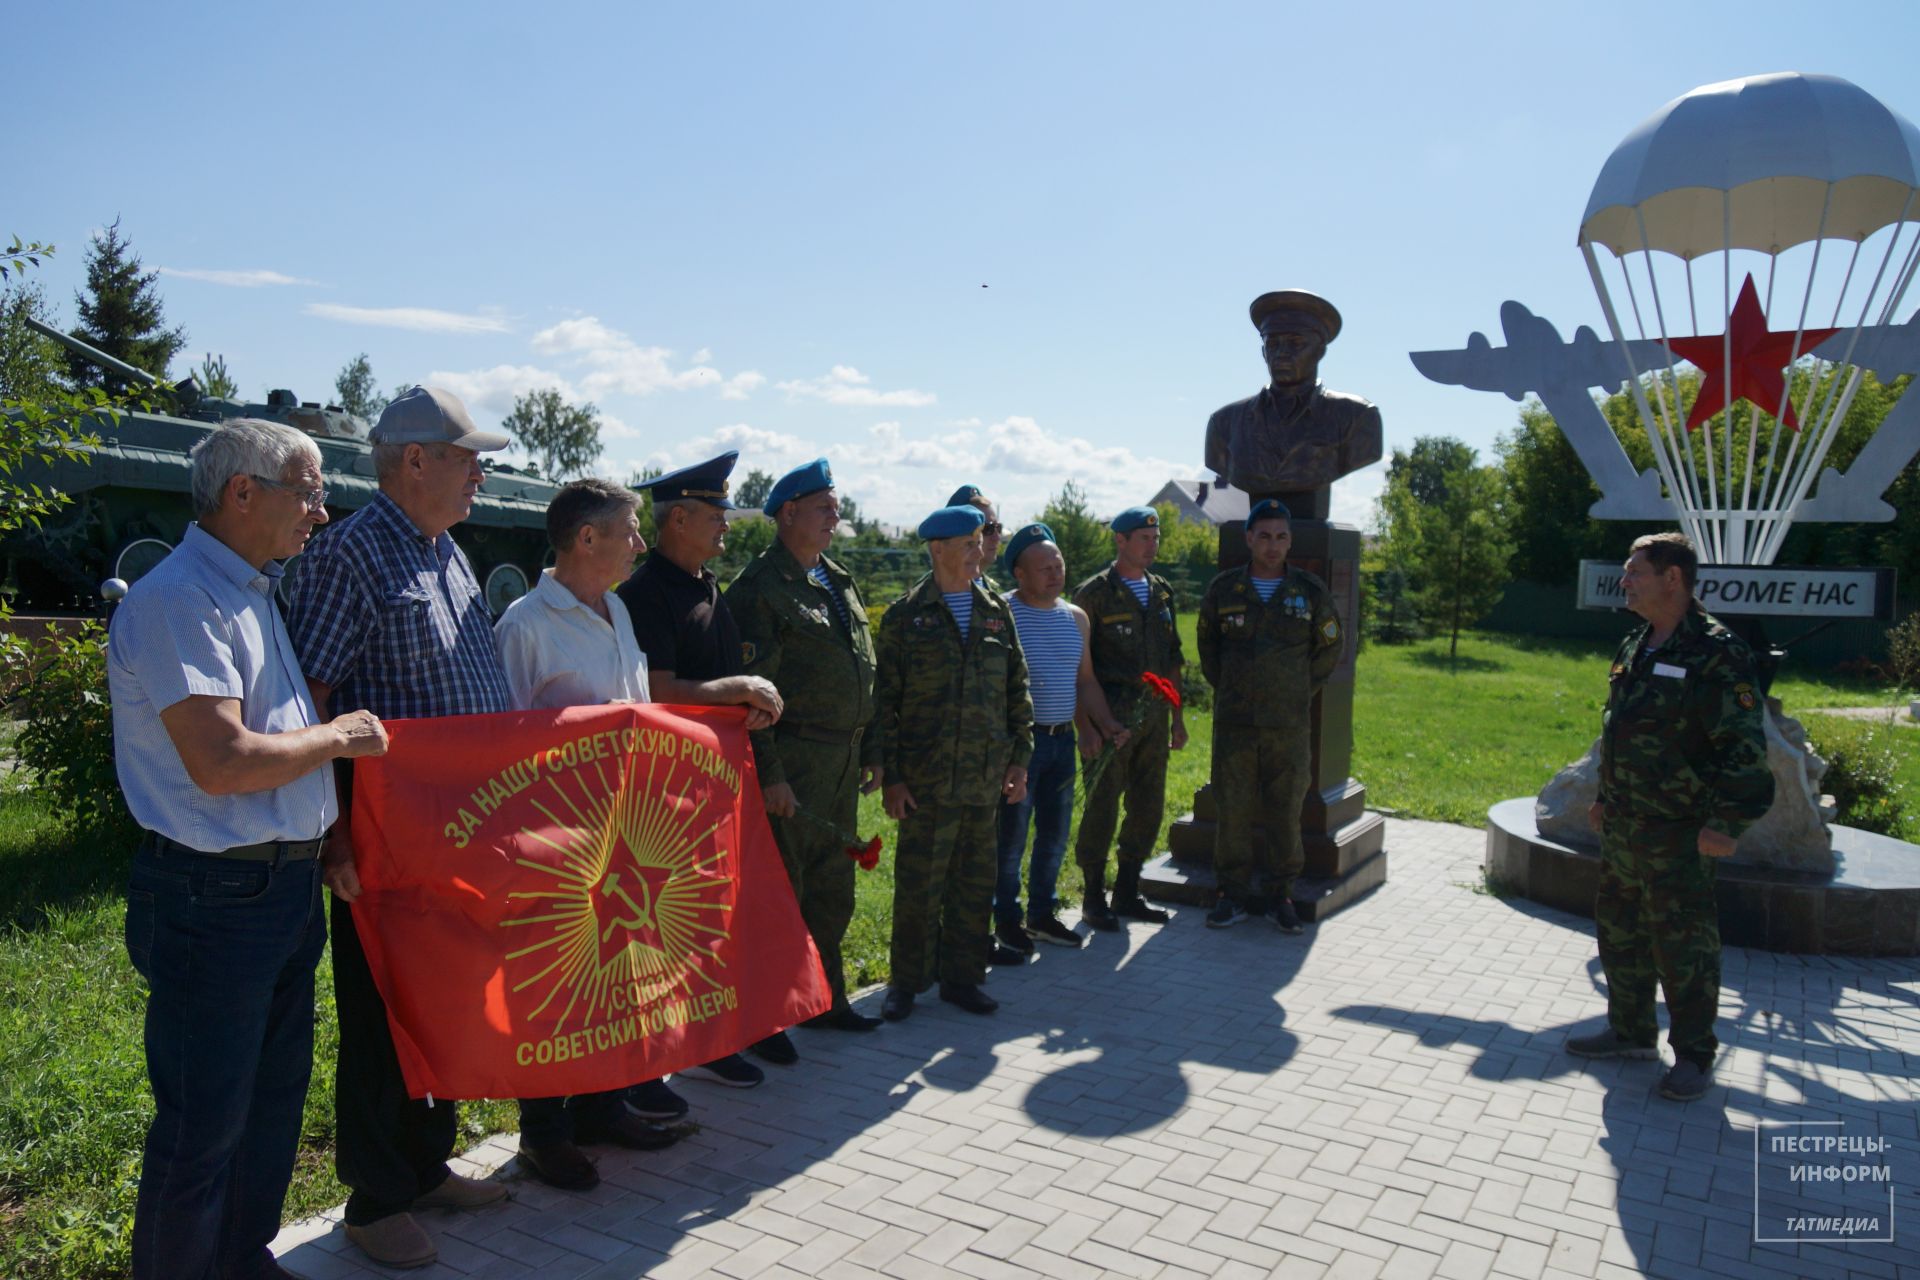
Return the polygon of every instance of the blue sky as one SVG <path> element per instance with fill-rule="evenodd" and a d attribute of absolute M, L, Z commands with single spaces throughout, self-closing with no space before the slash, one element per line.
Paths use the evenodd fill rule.
<path fill-rule="evenodd" d="M 746 467 L 776 472 L 826 452 L 843 490 L 886 519 L 913 521 L 965 480 L 980 484 L 1017 521 L 1074 478 L 1105 512 L 1144 499 L 1172 475 L 1197 476 L 1206 415 L 1264 381 L 1246 303 L 1267 288 L 1309 287 L 1341 307 L 1347 327 L 1322 366 L 1325 382 L 1379 403 L 1390 447 L 1451 433 L 1486 451 L 1515 418 L 1511 401 L 1425 382 L 1405 355 L 1498 331 L 1499 303 L 1516 297 L 1561 327 L 1601 323 L 1574 237 L 1598 167 L 1636 122 L 1696 84 L 1787 68 L 1846 76 L 1913 119 L 1920 111 L 1909 68 L 1920 19 L 1909 4 L 1480 5 L 763 5 L 101 4 L 42 8 L 10 60 L 3 233 L 57 242 L 60 256 L 39 278 L 70 324 L 88 233 L 118 217 L 199 356 L 221 352 L 249 396 L 283 385 L 316 400 L 355 353 L 367 351 L 382 387 L 427 380 L 458 389 L 482 421 L 497 420 L 520 390 L 552 384 L 607 414 L 605 473 L 681 463 L 737 446 Z M 1363 522 L 1378 469 L 1336 489 L 1336 516 Z"/>

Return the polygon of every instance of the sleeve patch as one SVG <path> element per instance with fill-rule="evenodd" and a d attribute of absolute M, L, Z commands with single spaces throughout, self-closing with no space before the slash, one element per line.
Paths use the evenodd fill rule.
<path fill-rule="evenodd" d="M 753 642 L 743 641 L 741 646 L 743 663 L 749 665 L 753 663 L 757 655 L 757 647 Z"/>
<path fill-rule="evenodd" d="M 1330 641 L 1336 640 L 1339 636 L 1339 625 L 1337 619 L 1329 618 L 1324 623 L 1321 628 L 1323 636 Z"/>

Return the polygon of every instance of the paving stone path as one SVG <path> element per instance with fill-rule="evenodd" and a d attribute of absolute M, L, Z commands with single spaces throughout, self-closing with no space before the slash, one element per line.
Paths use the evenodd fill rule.
<path fill-rule="evenodd" d="M 423 1213 L 442 1260 L 416 1276 L 872 1280 L 1274 1277 L 1419 1280 L 1424 1277 L 1920 1277 L 1919 968 L 1913 961 L 1796 957 L 1728 949 L 1722 1000 L 1720 1084 L 1706 1100 L 1681 1106 L 1658 1098 L 1654 1062 L 1580 1063 L 1561 1052 L 1567 1034 L 1603 1025 L 1604 1000 L 1590 921 L 1479 891 L 1484 834 L 1471 828 L 1390 820 L 1391 880 L 1381 891 L 1298 938 L 1252 923 L 1209 932 L 1196 908 L 1071 952 L 1048 947 L 1026 968 L 993 972 L 1000 1012 L 983 1020 L 925 998 L 912 1020 L 864 1036 L 796 1031 L 803 1062 L 749 1092 L 685 1082 L 700 1131 L 662 1154 L 596 1150 L 604 1183 L 590 1194 L 559 1193 L 520 1176 L 508 1134 L 469 1152 L 461 1171 L 510 1181 L 511 1203 L 481 1214 Z M 1888 1138 L 1898 1214 L 1894 1244 L 1754 1243 L 1793 1214 L 1850 1213 L 1886 1198 L 1882 1188 L 1824 1187 L 1784 1202 L 1769 1191 L 1755 1232 L 1755 1126 L 1760 1121 L 1841 1121 L 1848 1136 Z M 313 1280 L 383 1275 L 346 1242 L 336 1212 L 286 1229 L 274 1246 L 289 1270 Z"/>

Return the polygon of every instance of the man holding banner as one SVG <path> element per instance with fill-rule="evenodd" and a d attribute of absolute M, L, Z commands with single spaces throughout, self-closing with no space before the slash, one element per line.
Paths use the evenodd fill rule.
<path fill-rule="evenodd" d="M 495 637 L 518 710 L 550 709 L 648 700 L 647 661 L 636 643 L 626 610 L 610 588 L 630 572 L 635 556 L 647 550 L 635 513 L 640 499 L 633 491 L 597 477 L 564 485 L 547 510 L 547 531 L 557 559 L 528 594 L 513 602 L 495 625 Z M 542 1180 L 561 1189 L 588 1190 L 599 1183 L 599 1173 L 575 1142 L 609 1141 L 635 1150 L 657 1150 L 677 1141 L 677 1132 L 641 1118 L 627 1107 L 623 1088 L 568 1096 L 521 1100 L 520 1159 Z"/>
<path fill-rule="evenodd" d="M 320 715 L 366 709 L 384 721 L 504 712 L 513 706 L 484 602 L 467 558 L 446 531 L 466 518 L 484 478 L 478 454 L 506 447 L 507 436 L 477 430 L 457 397 L 441 389 L 416 386 L 387 406 L 370 435 L 380 491 L 369 504 L 329 529 L 304 555 L 289 611 L 289 629 Z M 361 889 L 347 818 L 336 824 L 325 858 L 325 879 L 337 897 L 332 916 L 334 975 L 341 1039 L 336 1071 L 336 1173 L 351 1191 L 345 1210 L 347 1236 L 377 1262 L 398 1268 L 429 1265 L 438 1249 L 409 1212 L 414 1207 L 475 1208 L 505 1199 L 504 1185 L 466 1178 L 447 1167 L 456 1134 L 456 1107 L 410 1096 L 400 1070 L 385 1001 L 368 965 L 353 905 Z M 351 793 L 352 773 L 339 773 L 343 793 Z"/>

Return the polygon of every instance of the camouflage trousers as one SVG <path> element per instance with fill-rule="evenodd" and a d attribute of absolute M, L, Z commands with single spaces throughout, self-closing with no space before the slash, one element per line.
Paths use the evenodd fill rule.
<path fill-rule="evenodd" d="M 1656 1040 L 1655 983 L 1664 991 L 1670 1020 L 1669 1042 L 1678 1058 L 1710 1064 L 1719 1046 L 1713 1030 L 1717 1012 L 1721 967 L 1714 862 L 1697 851 L 1698 826 L 1647 822 L 1613 814 L 1602 831 L 1602 866 L 1595 908 L 1599 955 L 1607 978 L 1609 1022 L 1620 1038 L 1651 1046 Z"/>
<path fill-rule="evenodd" d="M 900 823 L 896 846 L 890 984 L 918 993 L 936 981 L 976 985 L 985 981 L 990 953 L 991 908 L 997 872 L 996 843 L 997 803 L 977 805 L 922 803 Z"/>
<path fill-rule="evenodd" d="M 819 952 L 836 1009 L 847 1004 L 841 946 L 855 907 L 855 866 L 836 833 L 800 819 L 770 818 L 770 823 L 803 918 Z M 781 733 L 778 738 L 780 762 L 800 808 L 849 836 L 857 835 L 858 744 L 821 742 Z"/>
<path fill-rule="evenodd" d="M 1096 782 L 1088 788 L 1075 844 L 1075 859 L 1083 874 L 1087 891 L 1104 891 L 1108 850 L 1119 827 L 1119 839 L 1116 859 L 1124 880 L 1129 872 L 1136 873 L 1153 851 L 1161 830 L 1164 813 L 1166 777 L 1170 753 L 1170 719 L 1164 704 L 1155 703 L 1125 745 L 1114 753 Z M 1123 796 L 1126 810 L 1124 825 L 1120 821 L 1119 810 Z"/>
<path fill-rule="evenodd" d="M 1290 897 L 1292 882 L 1305 867 L 1299 816 L 1311 779 L 1311 740 L 1304 727 L 1287 729 L 1224 723 L 1216 719 L 1212 730 L 1211 793 L 1216 812 L 1214 871 L 1222 894 L 1244 905 L 1254 900 L 1257 876 L 1263 880 L 1258 891 L 1273 897 Z"/>

